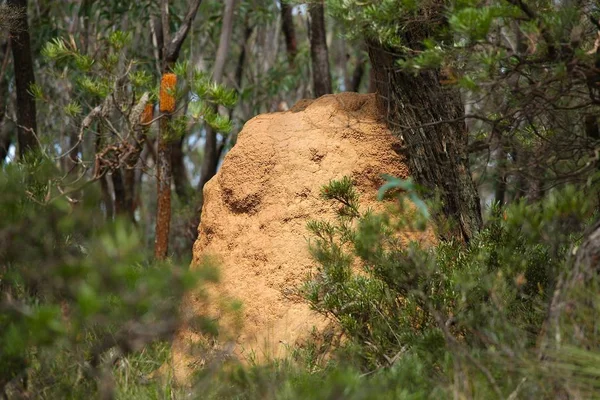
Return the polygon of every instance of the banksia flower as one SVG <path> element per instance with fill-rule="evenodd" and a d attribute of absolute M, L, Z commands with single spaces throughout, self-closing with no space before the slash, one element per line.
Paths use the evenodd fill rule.
<path fill-rule="evenodd" d="M 140 119 L 140 123 L 143 124 L 147 124 L 151 122 L 153 118 L 154 109 L 154 105 L 150 103 L 147 103 L 141 115 Z"/>
<path fill-rule="evenodd" d="M 162 77 L 160 89 L 160 96 L 159 107 L 161 112 L 167 112 L 171 113 L 175 111 L 175 100 L 174 93 L 177 82 L 177 76 L 172 73 L 165 73 Z"/>

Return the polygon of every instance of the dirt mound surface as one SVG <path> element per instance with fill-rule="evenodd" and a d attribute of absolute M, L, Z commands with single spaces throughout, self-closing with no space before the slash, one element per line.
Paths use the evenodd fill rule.
<path fill-rule="evenodd" d="M 334 219 L 332 205 L 319 197 L 320 188 L 331 180 L 351 176 L 361 196 L 361 205 L 365 207 L 375 205 L 377 190 L 383 182 L 380 175 L 385 173 L 404 178 L 408 176 L 408 169 L 399 153 L 400 141 L 392 136 L 378 114 L 375 95 L 344 93 L 325 96 L 313 101 L 303 100 L 287 112 L 260 115 L 247 122 L 234 148 L 228 153 L 218 174 L 204 188 L 204 205 L 198 238 L 194 246 L 194 265 L 208 254 L 220 260 L 221 282 L 214 290 L 220 297 L 240 299 L 243 304 L 242 314 L 243 326 L 233 341 L 234 353 L 242 357 L 282 357 L 290 345 L 309 334 L 313 328 L 322 329 L 326 323 L 322 317 L 310 311 L 307 304 L 289 299 L 285 292 L 300 285 L 308 272 L 315 267 L 307 248 L 307 221 L 314 219 Z M 190 344 L 199 338 L 187 327 L 179 333 L 173 349 L 175 373 L 181 380 L 190 365 Z M 189 314 L 206 313 L 206 305 L 191 294 L 184 311 Z M 415 236 L 415 240 L 432 240 L 428 233 Z M 210 308 L 217 316 L 224 310 Z"/>

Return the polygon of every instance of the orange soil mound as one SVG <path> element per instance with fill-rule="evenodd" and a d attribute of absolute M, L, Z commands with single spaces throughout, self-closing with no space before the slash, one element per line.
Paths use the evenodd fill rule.
<path fill-rule="evenodd" d="M 234 148 L 228 153 L 218 174 L 204 188 L 204 205 L 198 239 L 194 246 L 194 263 L 198 263 L 205 254 L 215 256 L 221 263 L 221 280 L 214 292 L 223 297 L 240 299 L 243 304 L 242 318 L 243 326 L 233 341 L 234 353 L 242 357 L 252 355 L 260 359 L 283 356 L 288 347 L 309 334 L 314 326 L 323 330 L 327 321 L 310 310 L 307 304 L 284 297 L 286 290 L 297 288 L 306 275 L 315 265 L 308 252 L 306 223 L 312 219 L 333 219 L 332 204 L 319 198 L 320 188 L 331 180 L 351 176 L 361 196 L 361 206 L 365 208 L 376 204 L 376 192 L 383 182 L 380 176 L 383 172 L 406 179 L 409 170 L 397 152 L 401 142 L 392 136 L 378 114 L 375 95 L 344 93 L 321 97 L 314 101 L 303 100 L 289 111 L 257 116 L 245 125 Z M 200 338 L 187 327 L 178 333 L 173 347 L 175 374 L 178 379 L 184 379 L 192 361 L 189 343 Z M 187 314 L 206 313 L 205 304 L 191 295 L 184 307 Z M 431 232 L 412 235 L 413 240 L 432 241 Z M 218 315 L 223 311 L 213 306 L 210 311 Z"/>

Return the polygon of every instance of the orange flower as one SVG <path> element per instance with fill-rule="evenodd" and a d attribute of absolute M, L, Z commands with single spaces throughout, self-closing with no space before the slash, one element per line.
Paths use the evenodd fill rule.
<path fill-rule="evenodd" d="M 144 110 L 141 115 L 140 122 L 143 124 L 147 124 L 151 122 L 153 118 L 154 109 L 154 105 L 150 103 L 149 103 L 145 106 Z"/>
<path fill-rule="evenodd" d="M 175 111 L 175 100 L 174 93 L 177 82 L 177 76 L 172 73 L 164 73 L 161 81 L 160 92 L 160 98 L 159 107 L 161 112 L 168 112 L 170 113 Z"/>

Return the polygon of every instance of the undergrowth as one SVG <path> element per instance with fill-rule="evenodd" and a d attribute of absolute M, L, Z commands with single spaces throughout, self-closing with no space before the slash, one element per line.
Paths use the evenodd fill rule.
<path fill-rule="evenodd" d="M 0 368 L 4 397 L 158 399 L 187 398 L 218 399 L 391 399 L 461 398 L 554 398 L 559 394 L 572 398 L 592 398 L 600 387 L 598 327 L 598 281 L 570 291 L 568 313 L 559 318 L 559 328 L 548 328 L 548 310 L 559 285 L 572 268 L 574 252 L 594 214 L 588 198 L 572 187 L 552 192 L 539 205 L 520 203 L 507 207 L 492 206 L 485 228 L 468 244 L 451 242 L 423 243 L 411 241 L 427 228 L 432 209 L 418 199 L 413 185 L 405 183 L 387 199 L 385 212 L 364 209 L 350 179 L 337 180 L 324 187 L 321 194 L 338 211 L 337 219 L 310 221 L 310 248 L 316 268 L 297 292 L 318 312 L 337 322 L 342 341 L 334 351 L 315 332 L 315 340 L 291 349 L 290 357 L 259 365 L 243 365 L 234 360 L 205 363 L 189 386 L 177 386 L 169 371 L 170 345 L 184 291 L 204 281 L 215 281 L 217 277 L 210 267 L 195 277 L 173 265 L 153 264 L 145 258 L 134 229 L 121 221 L 88 225 L 95 217 L 91 211 L 48 199 L 52 167 L 42 164 L 31 166 L 9 166 L 0 180 L 0 191 L 11 194 L 0 199 L 0 206 L 11 213 L 0 222 L 1 298 Z M 564 335 L 560 345 L 553 344 L 558 333 Z M 385 188 L 397 189 L 395 180 Z"/>

